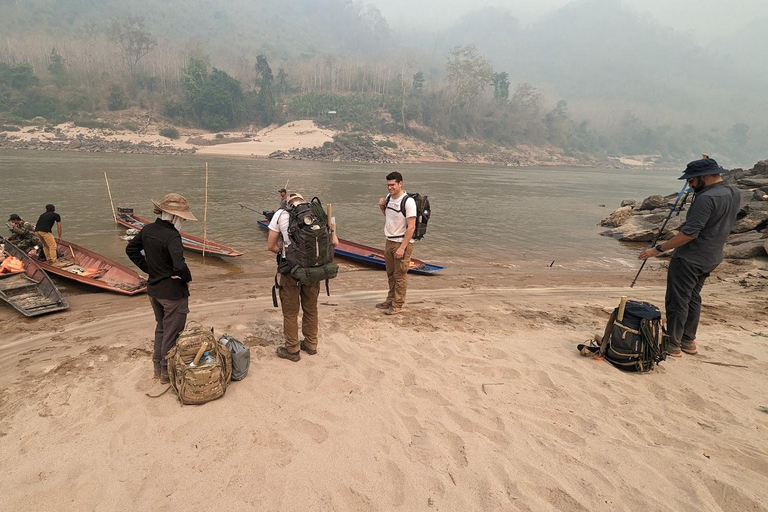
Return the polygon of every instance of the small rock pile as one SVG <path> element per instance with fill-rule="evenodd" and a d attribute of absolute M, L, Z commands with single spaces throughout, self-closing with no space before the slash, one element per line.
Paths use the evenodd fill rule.
<path fill-rule="evenodd" d="M 288 151 L 278 150 L 268 155 L 269 158 L 344 162 L 392 163 L 400 163 L 376 144 L 356 143 L 326 142 L 323 146 L 311 148 L 292 149 Z"/>
<path fill-rule="evenodd" d="M 724 249 L 724 258 L 729 259 L 748 259 L 768 255 L 768 160 L 762 160 L 749 170 L 734 169 L 722 175 L 725 182 L 740 189 L 741 193 L 741 208 L 735 225 Z M 601 221 L 600 225 L 609 228 L 600 235 L 613 237 L 621 241 L 634 242 L 649 242 L 656 236 L 678 194 L 672 194 L 667 196 L 653 195 L 639 203 L 635 200 L 624 200 L 619 208 Z M 672 238 L 685 221 L 686 211 L 673 213 L 665 228 L 664 240 Z"/>

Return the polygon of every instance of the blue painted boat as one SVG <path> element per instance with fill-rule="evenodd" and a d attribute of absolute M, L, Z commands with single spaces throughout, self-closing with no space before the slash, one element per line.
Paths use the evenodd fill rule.
<path fill-rule="evenodd" d="M 335 250 L 335 255 L 344 258 L 358 262 L 382 268 L 385 268 L 385 259 L 383 250 L 360 244 L 339 238 L 339 244 Z M 444 269 L 444 267 L 424 262 L 415 258 L 411 258 L 409 272 L 411 273 L 425 275 L 432 275 Z M 268 229 L 268 220 L 258 220 L 258 225 L 264 229 Z M 261 212 L 266 216 L 271 217 L 272 212 Z M 249 208 L 247 208 L 252 211 L 256 211 Z"/>

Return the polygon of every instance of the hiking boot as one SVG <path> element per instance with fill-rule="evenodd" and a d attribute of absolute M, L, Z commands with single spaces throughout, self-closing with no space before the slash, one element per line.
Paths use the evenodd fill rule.
<path fill-rule="evenodd" d="M 277 349 L 277 356 L 281 358 L 287 359 L 293 362 L 298 362 L 300 359 L 300 352 L 292 353 L 288 352 L 288 350 L 283 346 L 279 346 Z"/>
<path fill-rule="evenodd" d="M 308 355 L 315 355 L 317 354 L 317 350 L 313 349 L 309 349 L 305 344 L 305 340 L 302 340 L 300 346 L 300 350 L 301 350 L 305 351 Z"/>
<path fill-rule="evenodd" d="M 170 380 L 168 372 L 166 368 L 162 368 L 160 374 L 159 378 L 161 384 L 169 384 Z"/>
<path fill-rule="evenodd" d="M 376 308 L 381 309 L 390 309 L 392 304 L 390 302 L 384 301 L 386 302 L 382 302 L 375 305 Z"/>
<path fill-rule="evenodd" d="M 682 352 L 684 352 L 687 354 L 694 355 L 698 353 L 698 352 L 695 340 L 694 341 L 688 342 L 683 342 L 681 348 Z"/>
<path fill-rule="evenodd" d="M 67 263 L 62 261 L 58 261 L 58 260 L 56 261 L 51 263 L 52 266 L 57 268 L 61 268 L 66 266 L 69 264 Z"/>
<path fill-rule="evenodd" d="M 671 345 L 666 348 L 666 351 L 667 355 L 672 356 L 670 357 L 678 358 L 682 357 L 682 352 L 680 347 L 676 346 L 671 346 Z"/>
<path fill-rule="evenodd" d="M 396 307 L 392 306 L 384 312 L 385 314 L 390 315 L 395 315 L 399 314 L 403 312 L 403 308 L 401 307 Z"/>

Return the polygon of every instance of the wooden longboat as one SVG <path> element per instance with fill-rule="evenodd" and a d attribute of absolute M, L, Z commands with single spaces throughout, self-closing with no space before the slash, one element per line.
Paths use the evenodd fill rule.
<path fill-rule="evenodd" d="M 243 253 L 224 245 L 192 235 L 181 232 L 182 240 L 182 244 L 184 248 L 197 253 L 203 253 L 203 247 L 206 255 L 223 257 L 235 257 L 243 255 Z M 153 222 L 134 215 L 131 208 L 124 208 L 120 207 L 117 214 L 116 221 L 120 224 L 129 228 L 140 230 L 146 225 Z"/>
<path fill-rule="evenodd" d="M 68 309 L 69 304 L 47 274 L 36 261 L 10 242 L 4 241 L 4 249 L 6 254 L 18 258 L 24 265 L 24 271 L 6 274 L 0 274 L 0 300 L 7 303 L 26 317 L 31 317 Z M 0 259 L 4 258 L 0 254 Z"/>
<path fill-rule="evenodd" d="M 67 279 L 112 292 L 127 295 L 133 295 L 147 291 L 147 281 L 138 273 L 130 268 L 83 247 L 57 238 L 58 252 L 63 255 L 57 259 L 64 265 L 60 267 L 54 266 L 42 261 L 37 262 L 46 272 Z"/>
<path fill-rule="evenodd" d="M 373 266 L 385 268 L 385 261 L 384 250 L 349 241 L 344 239 L 339 238 L 339 244 L 335 249 L 335 255 L 347 259 Z M 411 273 L 425 275 L 432 275 L 444 269 L 444 267 L 427 263 L 421 260 L 411 257 L 409 271 Z M 264 229 L 268 229 L 269 220 L 258 220 L 258 225 Z M 262 212 L 269 219 L 274 212 Z"/>

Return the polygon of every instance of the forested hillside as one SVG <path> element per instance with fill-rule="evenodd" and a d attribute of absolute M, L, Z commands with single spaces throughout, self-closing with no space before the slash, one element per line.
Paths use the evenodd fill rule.
<path fill-rule="evenodd" d="M 511 12 L 495 8 L 480 9 L 459 20 L 454 28 L 436 33 L 400 33 L 391 28 L 376 7 L 346 0 L 209 0 L 121 0 L 0 0 L 0 120 L 8 127 L 41 115 L 52 122 L 71 120 L 84 126 L 97 125 L 100 114 L 131 109 L 146 110 L 163 123 L 204 127 L 213 131 L 310 117 L 340 129 L 367 132 L 403 132 L 444 146 L 449 151 L 477 152 L 492 151 L 492 145 L 550 145 L 568 153 L 602 155 L 657 154 L 662 162 L 682 162 L 704 151 L 723 156 L 726 163 L 746 163 L 765 156 L 760 141 L 768 139 L 768 122 L 759 114 L 766 111 L 768 77 L 751 66 L 749 58 L 733 58 L 734 49 L 722 43 L 713 48 L 697 47 L 675 32 L 636 15 L 613 0 L 589 0 L 571 4 L 531 27 L 521 27 Z"/>

